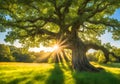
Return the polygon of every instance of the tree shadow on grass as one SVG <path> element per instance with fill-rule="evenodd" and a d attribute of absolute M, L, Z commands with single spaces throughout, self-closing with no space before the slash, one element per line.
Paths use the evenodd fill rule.
<path fill-rule="evenodd" d="M 64 62 L 66 63 L 62 62 L 64 63 L 60 63 L 62 69 L 67 70 L 67 71 L 70 70 L 72 72 L 73 71 L 72 66 L 69 62 Z"/>
<path fill-rule="evenodd" d="M 47 80 L 46 79 L 46 84 L 64 84 L 64 75 L 62 70 L 59 64 L 60 63 L 56 63 L 54 64 L 54 68 L 55 69 L 51 70 L 51 73 Z"/>
<path fill-rule="evenodd" d="M 24 81 L 28 78 L 24 77 L 21 77 L 23 78 L 16 78 L 8 83 L 6 84 L 17 84 L 22 81 Z"/>
<path fill-rule="evenodd" d="M 112 63 L 108 64 L 100 64 L 100 65 L 113 68 L 120 68 L 120 63 Z"/>
<path fill-rule="evenodd" d="M 115 76 L 116 75 L 109 72 L 103 71 L 97 73 L 89 72 L 72 72 L 72 75 L 75 81 L 75 84 L 120 84 L 120 78 Z"/>
<path fill-rule="evenodd" d="M 30 80 L 29 74 L 32 74 L 32 71 L 30 71 L 26 73 L 24 72 L 19 73 L 19 75 L 18 75 L 12 76 L 16 78 L 14 78 L 6 84 L 21 84 L 23 83 L 21 82 L 26 82 L 29 78 Z M 12 74 L 14 75 L 14 73 Z M 3 83 L 5 84 L 7 83 Z M 9 80 L 9 79 L 8 78 L 8 80 Z M 0 84 L 1 84 L 1 83 L 0 82 Z"/>

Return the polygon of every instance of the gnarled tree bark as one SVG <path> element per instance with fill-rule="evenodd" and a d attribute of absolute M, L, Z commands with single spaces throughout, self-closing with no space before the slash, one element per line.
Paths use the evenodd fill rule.
<path fill-rule="evenodd" d="M 94 67 L 94 66 L 90 64 L 86 56 L 86 48 L 84 44 L 80 38 L 78 36 L 76 32 L 77 31 L 73 31 L 72 36 L 73 34 L 72 43 L 72 61 L 73 69 L 79 71 L 86 71 L 93 72 L 97 72 L 100 70 Z"/>

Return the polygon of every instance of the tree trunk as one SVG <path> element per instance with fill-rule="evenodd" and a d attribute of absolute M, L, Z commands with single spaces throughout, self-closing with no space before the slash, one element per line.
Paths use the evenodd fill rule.
<path fill-rule="evenodd" d="M 99 70 L 90 64 L 86 56 L 86 54 L 83 48 L 82 47 L 84 46 L 80 46 L 80 44 L 79 43 L 75 43 L 78 44 L 78 46 L 74 46 L 74 49 L 72 49 L 72 61 L 73 69 L 79 71 L 86 71 L 95 72 L 99 71 Z"/>
<path fill-rule="evenodd" d="M 100 70 L 96 68 L 90 64 L 86 56 L 86 48 L 84 44 L 81 39 L 80 39 L 76 33 L 71 34 L 75 36 L 72 38 L 72 65 L 74 70 L 81 71 L 97 72 Z"/>

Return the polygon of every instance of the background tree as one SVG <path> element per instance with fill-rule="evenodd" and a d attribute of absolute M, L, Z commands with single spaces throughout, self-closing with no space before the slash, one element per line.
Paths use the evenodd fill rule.
<path fill-rule="evenodd" d="M 26 53 L 22 54 L 21 52 L 13 52 L 12 54 L 15 59 L 16 62 L 34 62 L 35 58 L 35 57 L 36 56 L 32 55 Z"/>
<path fill-rule="evenodd" d="M 115 54 L 114 49 L 120 49 L 110 45 L 110 43 L 107 43 L 102 46 L 101 45 L 97 45 L 92 43 L 88 43 L 87 45 L 87 49 L 88 51 L 91 47 L 92 48 L 96 50 L 102 50 L 102 51 L 104 55 L 103 55 L 105 58 L 103 62 L 104 63 L 106 63 L 110 61 L 110 57 L 113 58 L 118 59 L 116 60 L 120 60 L 120 56 L 116 53 Z M 96 55 L 96 54 L 95 53 L 95 55 Z"/>
<path fill-rule="evenodd" d="M 111 53 L 110 56 L 110 61 L 113 62 L 120 62 L 120 48 L 113 47 L 110 49 L 112 50 L 110 51 L 115 53 Z"/>
<path fill-rule="evenodd" d="M 89 61 L 92 61 L 100 63 L 104 63 L 105 59 L 104 53 L 100 50 L 98 50 L 92 53 L 87 53 L 87 57 Z M 110 58 L 109 62 L 111 60 Z"/>
<path fill-rule="evenodd" d="M 27 46 L 38 46 L 40 43 L 45 44 L 50 44 L 54 42 L 55 41 L 57 41 L 57 44 L 61 47 L 62 51 L 66 48 L 71 49 L 72 53 L 72 64 L 74 69 L 80 71 L 99 71 L 99 70 L 90 64 L 86 57 L 86 53 L 89 48 L 99 48 L 103 50 L 105 55 L 106 59 L 108 59 L 108 54 L 109 54 L 107 49 L 99 47 L 100 45 L 101 47 L 101 42 L 97 39 L 100 35 L 104 34 L 105 31 L 112 32 L 113 34 L 113 38 L 115 39 L 119 39 L 120 37 L 119 33 L 120 33 L 119 27 L 120 27 L 119 21 L 110 17 L 115 11 L 117 9 L 120 7 L 120 2 L 119 0 L 113 1 L 115 0 L 0 0 L 0 24 L 1 24 L 6 28 L 11 28 L 11 30 L 7 36 L 6 41 L 14 42 L 15 40 L 19 39 L 20 43 Z M 5 17 L 10 17 L 8 18 Z"/>
<path fill-rule="evenodd" d="M 0 61 L 7 61 L 5 62 L 14 61 L 15 60 L 13 56 L 11 55 L 9 46 L 2 44 L 0 44 Z"/>
<path fill-rule="evenodd" d="M 34 54 L 33 54 L 29 52 L 28 51 L 27 49 L 23 48 L 18 48 L 14 46 L 9 46 L 10 48 L 11 54 L 15 59 L 16 62 L 34 62 L 35 58 Z"/>

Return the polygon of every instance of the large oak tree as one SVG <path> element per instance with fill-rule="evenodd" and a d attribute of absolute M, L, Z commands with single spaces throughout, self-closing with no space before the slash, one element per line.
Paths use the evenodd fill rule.
<path fill-rule="evenodd" d="M 0 0 L 0 21 L 1 29 L 8 28 L 12 29 L 11 30 L 7 36 L 6 41 L 12 42 L 15 40 L 19 39 L 19 41 L 25 45 L 36 46 L 40 44 L 41 43 L 49 44 L 57 40 L 63 52 L 65 48 L 66 49 L 70 49 L 72 52 L 72 64 L 74 69 L 80 71 L 98 71 L 98 69 L 91 65 L 88 60 L 87 61 L 86 54 L 87 50 L 91 48 L 95 49 L 99 49 L 103 50 L 104 53 L 107 60 L 109 59 L 108 54 L 109 54 L 109 50 L 105 49 L 107 48 L 102 47 L 101 42 L 98 38 L 99 36 L 103 34 L 107 31 L 113 33 L 113 38 L 116 39 L 120 39 L 120 34 L 119 36 L 120 30 L 120 22 L 117 20 L 109 17 L 115 12 L 116 8 L 117 10 L 120 6 L 120 0 Z"/>

